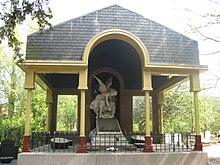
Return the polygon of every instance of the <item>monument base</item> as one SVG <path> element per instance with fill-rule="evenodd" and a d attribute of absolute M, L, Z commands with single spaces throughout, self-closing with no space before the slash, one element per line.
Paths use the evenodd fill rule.
<path fill-rule="evenodd" d="M 109 147 L 116 149 L 114 148 L 125 146 L 125 147 L 128 146 L 128 142 L 121 130 L 118 120 L 115 118 L 99 118 L 97 119 L 96 120 L 96 128 L 90 132 L 91 144 L 92 146 Z"/>

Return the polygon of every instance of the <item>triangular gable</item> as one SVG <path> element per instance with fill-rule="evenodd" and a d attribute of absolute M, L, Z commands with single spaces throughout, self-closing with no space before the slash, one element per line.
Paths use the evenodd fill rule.
<path fill-rule="evenodd" d="M 110 29 L 119 29 L 128 31 L 139 38 L 144 44 L 148 51 L 150 63 L 176 64 L 199 65 L 198 46 L 196 41 L 192 40 L 187 37 L 168 28 L 146 18 L 138 14 L 117 5 L 113 5 L 93 12 L 57 25 L 53 27 L 53 30 L 45 30 L 42 32 L 38 32 L 28 35 L 26 60 L 40 60 L 51 61 L 55 60 L 72 61 L 81 61 L 83 57 L 83 52 L 90 39 L 100 32 Z"/>

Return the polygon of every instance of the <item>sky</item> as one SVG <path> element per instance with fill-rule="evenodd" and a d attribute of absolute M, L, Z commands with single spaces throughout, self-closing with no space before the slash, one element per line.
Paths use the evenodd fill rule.
<path fill-rule="evenodd" d="M 68 20 L 74 18 L 81 16 L 94 11 L 111 5 L 116 4 L 138 13 L 147 18 L 166 26 L 191 38 L 196 40 L 200 40 L 198 36 L 192 33 L 191 27 L 186 24 L 196 25 L 200 25 L 208 21 L 200 16 L 206 13 L 213 13 L 220 8 L 220 0 L 215 0 L 211 0 L 217 2 L 210 2 L 210 0 L 149 0 L 113 0 L 81 0 L 77 1 L 65 0 L 50 0 L 50 5 L 53 12 L 53 16 L 52 23 L 57 24 Z M 214 43 L 210 44 L 208 48 L 206 47 L 207 41 L 205 42 L 200 42 L 199 48 L 201 54 L 206 54 L 217 49 L 218 45 Z M 220 34 L 219 27 L 212 27 L 212 29 L 206 29 L 203 33 L 210 36 L 215 36 L 216 33 L 212 34 L 210 33 L 216 31 Z M 206 65 L 206 60 L 201 60 L 201 64 Z M 217 3 L 219 1 L 219 5 Z"/>
<path fill-rule="evenodd" d="M 60 23 L 67 20 L 81 16 L 94 11 L 111 5 L 116 4 L 142 15 L 147 18 L 157 22 L 170 28 L 182 33 L 186 30 L 186 23 L 199 23 L 203 20 L 198 19 L 198 15 L 202 13 L 207 13 L 214 10 L 217 10 L 215 3 L 210 3 L 209 0 L 150 0 L 118 0 L 82 0 L 78 1 L 64 0 L 50 0 L 50 5 L 53 12 L 53 16 L 54 16 L 53 20 L 52 20 L 54 24 Z"/>
<path fill-rule="evenodd" d="M 207 13 L 215 13 L 220 11 L 220 0 L 134 0 L 76 0 L 78 1 L 70 0 L 50 0 L 50 6 L 52 10 L 53 14 L 52 24 L 56 25 L 63 22 L 89 13 L 109 6 L 115 4 L 116 4 L 135 12 L 147 18 L 159 23 L 187 36 L 192 39 L 197 40 L 199 45 L 200 59 L 200 65 L 208 65 L 209 71 L 201 75 L 202 82 L 205 82 L 209 84 L 208 86 L 212 86 L 215 82 L 215 77 L 220 74 L 220 54 L 208 55 L 201 55 L 212 52 L 219 51 L 220 43 L 215 42 L 206 40 L 192 30 L 193 29 L 189 25 L 197 26 L 206 24 L 209 20 L 201 16 Z M 200 29 L 203 34 L 207 36 L 213 37 L 220 40 L 220 26 L 213 26 Z M 220 81 L 217 86 L 220 91 Z M 215 90 L 211 92 L 219 93 L 218 91 Z"/>

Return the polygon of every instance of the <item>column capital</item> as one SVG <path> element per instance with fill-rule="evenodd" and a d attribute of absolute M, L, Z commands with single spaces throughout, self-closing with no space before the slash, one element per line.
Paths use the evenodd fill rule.
<path fill-rule="evenodd" d="M 163 92 L 159 92 L 158 95 L 157 100 L 158 98 L 157 104 L 160 105 L 164 104 L 164 93 Z"/>
<path fill-rule="evenodd" d="M 25 77 L 25 81 L 24 88 L 27 89 L 35 89 L 35 72 L 32 70 L 28 70 L 26 73 Z"/>
<path fill-rule="evenodd" d="M 199 72 L 198 74 L 194 74 L 190 75 L 190 91 L 193 92 L 197 92 L 201 91 L 200 84 Z"/>
<path fill-rule="evenodd" d="M 47 103 L 53 103 L 53 97 L 52 93 L 53 93 L 51 89 L 49 88 L 47 88 L 46 102 Z"/>
<path fill-rule="evenodd" d="M 79 72 L 79 84 L 78 89 L 81 90 L 87 90 L 88 88 L 87 82 L 88 80 L 87 81 L 88 77 L 88 72 L 87 74 L 88 70 L 86 69 Z"/>
<path fill-rule="evenodd" d="M 147 71 L 144 71 L 143 76 L 143 90 L 146 91 L 152 91 L 153 90 L 152 86 L 151 73 Z"/>

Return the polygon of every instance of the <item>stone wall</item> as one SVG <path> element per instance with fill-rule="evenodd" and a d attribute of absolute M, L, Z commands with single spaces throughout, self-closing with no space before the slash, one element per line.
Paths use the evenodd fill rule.
<path fill-rule="evenodd" d="M 35 165 L 61 165 L 59 164 L 68 165 L 73 165 L 71 164 L 78 165 L 115 165 L 207 165 L 208 163 L 207 153 L 199 152 L 173 152 L 171 153 L 112 153 L 96 154 L 90 153 L 92 154 L 58 153 L 22 153 L 18 155 L 18 165 L 30 165 L 28 164 Z"/>

